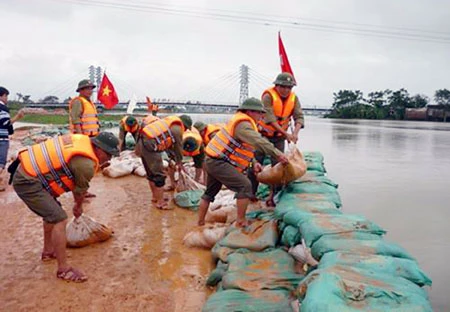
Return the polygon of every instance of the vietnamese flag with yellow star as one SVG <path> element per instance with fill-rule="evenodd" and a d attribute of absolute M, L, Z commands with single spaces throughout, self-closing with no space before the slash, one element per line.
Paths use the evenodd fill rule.
<path fill-rule="evenodd" d="M 110 109 L 116 105 L 119 101 L 117 94 L 111 82 L 108 78 L 106 74 L 107 73 L 104 73 L 101 84 L 98 91 L 98 99 L 103 105 L 104 103 L 105 108 Z"/>

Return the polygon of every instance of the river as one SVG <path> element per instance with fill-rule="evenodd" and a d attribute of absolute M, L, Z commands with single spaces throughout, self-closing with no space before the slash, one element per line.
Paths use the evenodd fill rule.
<path fill-rule="evenodd" d="M 408 250 L 417 260 L 422 268 L 433 279 L 433 286 L 429 291 L 431 301 L 435 311 L 450 311 L 450 297 L 448 296 L 450 273 L 447 263 L 450 259 L 450 123 L 356 120 L 336 120 L 324 119 L 307 116 L 305 129 L 301 130 L 298 145 L 302 151 L 319 151 L 324 155 L 326 168 L 331 179 L 339 184 L 338 189 L 342 199 L 344 212 L 364 215 L 387 230 L 386 239 L 399 244 Z M 224 121 L 223 116 L 209 115 L 192 115 L 194 120 L 200 119 L 206 122 Z"/>
<path fill-rule="evenodd" d="M 429 291 L 431 301 L 435 311 L 450 311 L 450 298 L 447 293 L 450 279 L 450 271 L 446 263 L 450 260 L 450 208 L 450 123 L 355 120 L 331 120 L 307 116 L 305 129 L 301 130 L 298 145 L 302 151 L 320 151 L 324 156 L 329 177 L 339 184 L 339 190 L 343 203 L 343 212 L 360 214 L 375 222 L 388 231 L 386 239 L 399 244 L 408 250 L 417 260 L 422 268 L 433 279 L 433 286 Z M 230 115 L 192 114 L 193 121 L 216 122 L 224 122 Z"/>

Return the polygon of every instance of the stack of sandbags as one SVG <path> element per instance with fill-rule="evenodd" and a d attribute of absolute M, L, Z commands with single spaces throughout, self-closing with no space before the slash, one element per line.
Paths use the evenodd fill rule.
<path fill-rule="evenodd" d="M 206 248 L 211 249 L 215 243 L 224 237 L 227 227 L 226 225 L 222 224 L 208 224 L 200 227 L 197 227 L 191 231 L 186 234 L 183 240 L 184 244 L 189 247 L 195 247 Z"/>
<path fill-rule="evenodd" d="M 70 247 L 82 247 L 91 244 L 108 240 L 113 234 L 113 230 L 110 228 L 83 214 L 78 218 L 74 218 L 67 224 L 66 228 L 67 246 Z"/>
<path fill-rule="evenodd" d="M 264 168 L 257 176 L 258 181 L 265 184 L 274 185 L 285 185 L 291 182 L 296 180 L 305 174 L 307 167 L 302 154 L 295 145 L 291 145 L 287 154 L 288 161 L 290 162 L 286 165 L 279 163 L 272 167 L 271 165 Z"/>

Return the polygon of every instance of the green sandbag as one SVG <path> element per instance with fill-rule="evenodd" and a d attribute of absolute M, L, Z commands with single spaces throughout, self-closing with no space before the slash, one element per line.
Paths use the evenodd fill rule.
<path fill-rule="evenodd" d="M 295 261 L 292 256 L 282 249 L 275 249 L 265 252 L 255 252 L 244 254 L 234 253 L 228 257 L 228 269 L 222 279 L 222 285 L 223 289 L 236 289 L 248 291 L 254 291 L 266 289 L 271 290 L 285 290 L 294 291 L 299 283 L 305 276 L 295 273 Z"/>
<path fill-rule="evenodd" d="M 308 182 L 294 181 L 296 182 L 291 182 L 286 188 L 286 192 L 289 193 L 295 193 L 320 194 L 333 193 L 337 193 L 337 188 L 336 184 L 332 184 L 320 182 L 314 182 L 310 181 Z"/>
<path fill-rule="evenodd" d="M 267 248 L 274 247 L 278 240 L 278 230 L 276 220 L 254 220 L 251 224 L 245 228 L 240 228 L 230 227 L 227 231 L 226 235 L 217 244 L 234 249 L 245 248 L 254 251 L 261 251 Z"/>
<path fill-rule="evenodd" d="M 190 210 L 197 211 L 199 206 L 200 199 L 204 192 L 204 190 L 190 190 L 181 192 L 175 194 L 174 199 L 175 203 L 180 207 L 189 209 Z"/>
<path fill-rule="evenodd" d="M 298 199 L 298 194 L 294 194 L 284 193 L 279 199 L 279 200 L 274 211 L 276 219 L 282 220 L 286 213 L 293 211 L 297 211 L 310 213 L 325 214 L 341 214 L 334 203 L 330 201 L 316 200 L 302 201 Z"/>
<path fill-rule="evenodd" d="M 235 311 L 243 312 L 287 312 L 292 311 L 290 303 L 289 294 L 287 291 L 273 290 L 275 291 L 265 290 L 249 292 L 231 289 L 229 290 L 220 291 L 211 295 L 203 307 L 202 312 L 237 312 Z"/>
<path fill-rule="evenodd" d="M 301 236 L 299 231 L 298 228 L 290 225 L 287 225 L 282 232 L 281 239 L 280 241 L 282 245 L 290 247 L 292 247 L 301 243 Z"/>
<path fill-rule="evenodd" d="M 337 265 L 347 266 L 371 272 L 375 274 L 385 274 L 402 277 L 411 281 L 420 286 L 426 285 L 431 286 L 432 282 L 430 278 L 420 269 L 416 261 L 405 259 L 379 255 L 360 254 L 337 252 L 331 252 L 326 254 L 322 257 L 317 269 L 325 269 Z"/>
<path fill-rule="evenodd" d="M 409 259 L 414 260 L 414 258 L 403 248 L 399 245 L 382 240 L 380 236 L 374 234 L 360 233 L 358 237 L 352 233 L 353 238 L 346 238 L 341 235 L 324 235 L 312 245 L 311 250 L 312 255 L 316 260 L 320 260 L 324 254 L 335 251 L 346 252 L 358 254 L 374 254 Z M 365 237 L 360 236 L 365 234 Z"/>
<path fill-rule="evenodd" d="M 257 190 L 256 197 L 259 199 L 263 200 L 267 199 L 270 193 L 270 188 L 268 185 L 260 183 Z"/>
<path fill-rule="evenodd" d="M 315 175 L 311 175 L 307 173 L 301 177 L 297 180 L 295 181 L 298 183 L 324 183 L 331 186 L 335 188 L 338 188 L 338 184 L 334 182 L 326 176 Z"/>
<path fill-rule="evenodd" d="M 317 151 L 304 151 L 303 153 L 303 157 L 308 160 L 320 162 L 324 162 L 324 157 L 322 153 Z"/>
<path fill-rule="evenodd" d="M 290 185 L 295 185 L 294 182 L 285 187 L 282 191 L 278 193 L 278 197 L 281 201 L 281 199 L 288 194 L 294 195 L 297 202 L 312 201 L 326 201 L 331 202 L 338 208 L 342 207 L 342 202 L 339 194 L 336 190 L 330 193 L 305 193 L 302 191 L 296 192 L 295 186 Z"/>
<path fill-rule="evenodd" d="M 228 266 L 227 264 L 219 260 L 216 267 L 210 274 L 206 282 L 206 285 L 211 287 L 215 286 L 220 282 L 221 282 L 223 276 L 224 276 Z"/>
<path fill-rule="evenodd" d="M 386 311 L 405 312 L 415 311 L 419 312 L 429 312 L 433 311 L 430 305 L 426 291 L 415 284 L 403 278 L 386 274 L 379 274 L 353 268 L 340 266 L 334 266 L 326 269 L 316 270 L 312 272 L 303 280 L 298 288 L 300 290 L 301 306 L 301 312 L 333 311 L 346 312 L 368 311 L 375 312 L 382 312 Z"/>
<path fill-rule="evenodd" d="M 382 235 L 387 232 L 371 221 L 362 216 L 342 214 L 343 215 L 314 215 L 314 217 L 308 218 L 301 218 L 298 224 L 299 229 L 302 236 L 305 240 L 307 247 L 311 247 L 322 235 L 343 233 L 350 232 L 362 232 L 380 235 Z"/>

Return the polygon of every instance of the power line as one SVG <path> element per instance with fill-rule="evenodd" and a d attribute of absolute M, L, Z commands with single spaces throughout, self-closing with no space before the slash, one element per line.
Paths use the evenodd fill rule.
<path fill-rule="evenodd" d="M 450 33 L 402 27 L 387 27 L 378 25 L 362 24 L 316 19 L 308 19 L 296 17 L 290 17 L 275 15 L 257 14 L 264 17 L 258 17 L 254 14 L 235 11 L 219 10 L 208 10 L 220 12 L 205 12 L 195 8 L 185 9 L 182 7 L 175 8 L 158 4 L 140 4 L 143 2 L 138 2 L 128 1 L 126 4 L 117 2 L 109 1 L 79 0 L 59 0 L 59 2 L 63 1 L 80 5 L 84 5 L 105 7 L 142 12 L 149 12 L 168 15 L 180 15 L 197 18 L 202 18 L 232 22 L 237 22 L 249 24 L 256 24 L 268 26 L 281 26 L 301 30 L 308 30 L 337 33 L 369 36 L 396 39 L 415 41 L 441 43 L 447 44 L 450 43 Z M 231 12 L 227 14 L 221 12 Z M 306 22 L 311 21 L 319 21 L 317 22 Z M 281 17 L 286 20 L 280 20 Z"/>

